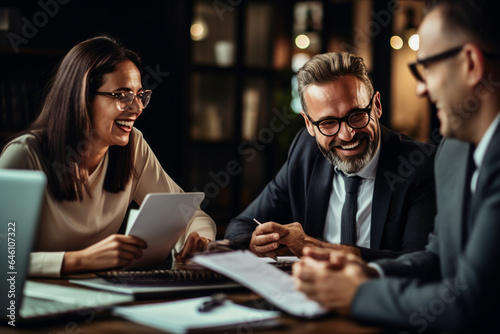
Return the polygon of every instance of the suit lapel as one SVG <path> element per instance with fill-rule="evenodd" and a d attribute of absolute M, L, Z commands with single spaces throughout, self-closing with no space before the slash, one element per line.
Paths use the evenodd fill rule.
<path fill-rule="evenodd" d="M 500 125 L 497 127 L 485 154 L 482 165 L 477 182 L 476 187 L 475 194 L 472 199 L 471 208 L 471 224 L 474 222 L 475 216 L 477 212 L 477 208 L 481 205 L 483 201 L 481 197 L 481 194 L 488 181 L 488 177 L 491 177 L 491 172 L 490 170 L 491 166 L 495 166 L 498 165 L 499 154 L 498 153 L 498 149 L 500 146 Z"/>
<path fill-rule="evenodd" d="M 310 236 L 322 239 L 323 238 L 326 216 L 332 188 L 334 168 L 323 156 L 318 155 L 315 162 L 311 176 L 311 181 L 309 185 L 307 198 L 306 201 L 306 214 L 304 226 L 305 233 Z"/>
<path fill-rule="evenodd" d="M 370 248 L 375 249 L 380 249 L 381 241 L 388 211 L 390 205 L 391 197 L 394 191 L 390 186 L 394 184 L 394 178 L 397 177 L 397 159 L 393 159 L 401 149 L 397 145 L 397 136 L 389 132 L 383 127 L 381 127 L 381 142 L 380 153 L 375 182 L 372 204 L 371 234 L 370 237 Z"/>
<path fill-rule="evenodd" d="M 443 154 L 436 163 L 435 173 L 438 210 L 438 216 L 441 219 L 436 219 L 436 224 L 440 221 L 446 221 L 450 223 L 442 224 L 436 226 L 439 234 L 448 236 L 446 245 L 442 245 L 446 250 L 447 255 L 443 254 L 444 261 L 450 261 L 456 254 L 462 250 L 463 242 L 463 235 L 466 222 L 463 216 L 465 203 L 464 200 L 465 191 L 468 190 L 469 184 L 466 184 L 469 153 L 471 148 L 469 144 L 455 140 L 446 140 L 442 146 L 447 148 L 442 150 Z M 449 262 L 449 266 L 456 265 Z M 449 161 L 455 162 L 450 165 Z"/>

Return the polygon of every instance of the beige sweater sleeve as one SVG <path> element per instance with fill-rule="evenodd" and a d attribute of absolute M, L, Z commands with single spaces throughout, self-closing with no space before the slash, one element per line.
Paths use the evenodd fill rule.
<path fill-rule="evenodd" d="M 31 136 L 22 136 L 9 144 L 5 147 L 0 158 L 0 168 L 15 169 L 42 170 L 39 160 L 36 147 L 32 144 L 36 144 L 36 139 Z M 50 277 L 59 277 L 64 256 L 64 252 L 30 252 L 30 259 L 29 276 Z"/>

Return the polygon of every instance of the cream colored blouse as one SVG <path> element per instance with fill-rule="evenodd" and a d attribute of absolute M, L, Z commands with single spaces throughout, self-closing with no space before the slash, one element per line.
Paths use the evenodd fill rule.
<path fill-rule="evenodd" d="M 80 250 L 94 244 L 112 234 L 117 233 L 126 214 L 128 206 L 133 200 L 140 205 L 148 193 L 171 192 L 184 192 L 165 172 L 140 131 L 134 128 L 133 132 L 135 151 L 135 167 L 136 173 L 123 191 L 117 194 L 113 194 L 102 190 L 107 169 L 108 153 L 89 177 L 89 187 L 91 198 L 85 191 L 83 201 L 67 201 L 59 202 L 54 199 L 47 187 L 45 194 L 35 246 L 30 258 L 30 276 L 59 277 L 65 251 Z M 42 166 L 40 162 L 41 152 L 37 139 L 32 135 L 27 134 L 15 139 L 6 146 L 0 158 L 0 168 L 42 170 Z M 204 212 L 199 207 L 173 250 L 178 253 L 184 244 L 186 237 L 192 232 L 197 232 L 202 236 L 211 240 L 215 240 L 216 228 L 214 221 Z"/>

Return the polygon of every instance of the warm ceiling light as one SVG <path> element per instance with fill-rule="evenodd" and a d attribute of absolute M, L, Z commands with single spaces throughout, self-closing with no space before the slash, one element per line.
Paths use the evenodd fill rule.
<path fill-rule="evenodd" d="M 409 46 L 413 51 L 417 51 L 419 48 L 419 35 L 417 34 L 411 35 L 408 41 Z"/>
<path fill-rule="evenodd" d="M 392 48 L 397 50 L 401 49 L 403 45 L 403 41 L 401 37 L 399 36 L 392 36 L 390 40 L 390 44 Z"/>
<path fill-rule="evenodd" d="M 208 28 L 206 24 L 201 20 L 196 20 L 198 21 L 193 22 L 190 29 L 191 39 L 195 41 L 199 41 L 204 39 L 208 34 Z"/>
<path fill-rule="evenodd" d="M 303 34 L 296 36 L 295 42 L 296 46 L 301 49 L 305 49 L 310 45 L 310 41 L 309 37 L 304 34 Z"/>

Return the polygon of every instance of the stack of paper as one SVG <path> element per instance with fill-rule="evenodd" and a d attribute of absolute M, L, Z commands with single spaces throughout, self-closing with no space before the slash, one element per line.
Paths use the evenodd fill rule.
<path fill-rule="evenodd" d="M 250 332 L 271 326 L 276 326 L 280 324 L 278 318 L 281 312 L 255 309 L 235 304 L 229 300 L 225 300 L 223 304 L 214 308 L 207 312 L 201 312 L 197 310 L 204 302 L 210 299 L 210 297 L 203 297 L 172 302 L 168 302 L 126 307 L 118 307 L 113 310 L 114 314 L 135 322 L 158 329 L 175 333 L 188 333 L 193 331 L 208 330 L 222 330 L 232 328 L 239 328 L 238 332 Z"/>
<path fill-rule="evenodd" d="M 205 267 L 222 274 L 230 278 L 258 294 L 279 309 L 297 317 L 312 318 L 319 317 L 324 315 L 328 312 L 315 301 L 308 299 L 305 294 L 295 288 L 293 280 L 291 276 L 283 271 L 275 267 L 264 262 L 248 250 L 244 251 L 240 250 L 231 252 L 195 255 L 192 261 Z"/>

